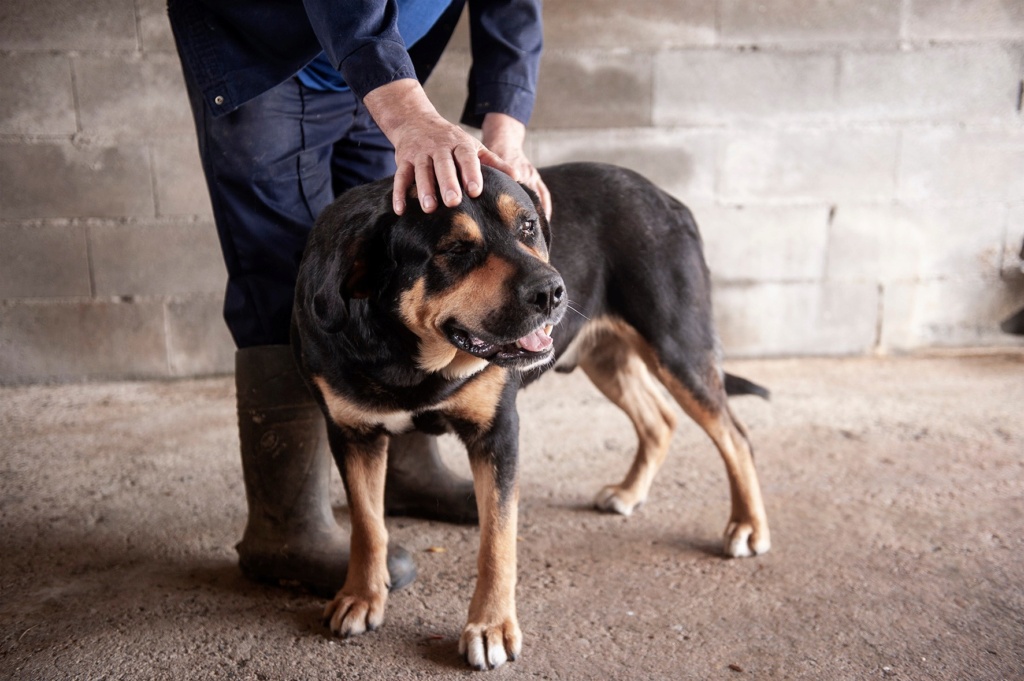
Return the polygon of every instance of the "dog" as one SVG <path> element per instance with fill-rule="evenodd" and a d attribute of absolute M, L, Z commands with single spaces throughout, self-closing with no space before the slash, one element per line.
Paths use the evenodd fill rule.
<path fill-rule="evenodd" d="M 291 339 L 300 371 L 326 416 L 330 448 L 343 478 L 351 515 L 351 557 L 345 584 L 325 609 L 325 620 L 334 634 L 349 637 L 381 626 L 389 590 L 383 501 L 388 436 L 415 428 L 431 433 L 454 431 L 467 446 L 480 518 L 479 574 L 458 649 L 472 667 L 492 669 L 521 654 L 522 638 L 515 607 L 518 476 L 516 391 L 556 364 L 562 372 L 579 366 L 605 395 L 628 414 L 640 438 L 636 457 L 624 480 L 601 490 L 595 502 L 600 509 L 627 515 L 643 502 L 668 449 L 676 418 L 657 381 L 711 438 L 726 463 L 732 506 L 725 533 L 725 553 L 734 557 L 762 554 L 770 549 L 769 529 L 746 429 L 729 409 L 727 394 L 768 394 L 763 387 L 720 370 L 718 340 L 712 324 L 710 281 L 698 229 L 689 209 L 637 173 L 610 165 L 581 163 L 546 168 L 540 173 L 552 196 L 553 230 L 532 191 L 496 170 L 484 167 L 484 193 L 426 215 L 413 201 L 401 218 L 391 211 L 392 179 L 346 191 L 317 218 L 298 273 Z"/>

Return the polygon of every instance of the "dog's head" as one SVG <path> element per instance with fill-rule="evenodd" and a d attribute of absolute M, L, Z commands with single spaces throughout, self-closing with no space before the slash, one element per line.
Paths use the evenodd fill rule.
<path fill-rule="evenodd" d="M 349 333 L 353 301 L 363 301 L 364 312 L 388 315 L 406 328 L 417 340 L 416 361 L 421 369 L 454 377 L 472 374 L 490 363 L 522 371 L 541 366 L 553 360 L 554 350 L 550 334 L 565 312 L 567 300 L 561 275 L 549 264 L 550 231 L 535 194 L 502 173 L 484 166 L 484 191 L 476 200 L 465 197 L 458 208 L 441 207 L 431 214 L 424 214 L 413 200 L 400 218 L 391 211 L 391 181 L 383 181 L 347 192 L 321 216 L 306 255 L 327 249 L 313 276 L 316 282 L 305 303 L 322 330 L 332 333 Z"/>

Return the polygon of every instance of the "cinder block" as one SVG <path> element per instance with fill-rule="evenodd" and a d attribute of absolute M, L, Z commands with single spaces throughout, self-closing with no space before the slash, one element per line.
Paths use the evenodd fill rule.
<path fill-rule="evenodd" d="M 533 162 L 537 167 L 577 161 L 592 161 L 610 163 L 634 169 L 684 202 L 713 199 L 715 170 L 719 141 L 719 132 L 704 130 L 613 129 L 600 131 L 541 132 L 532 135 Z"/>
<path fill-rule="evenodd" d="M 679 46 L 711 45 L 716 42 L 715 15 L 715 3 L 702 0 L 636 0 L 626 3 L 609 0 L 589 0 L 582 6 L 578 0 L 545 0 L 543 7 L 545 47 L 551 49 L 571 49 L 602 48 L 616 50 L 628 49 L 652 51 Z"/>
<path fill-rule="evenodd" d="M 134 50 L 137 46 L 136 27 L 133 0 L 56 0 L 41 2 L 34 0 L 5 0 L 0 7 L 0 50 L 20 50 L 37 51 L 60 50 Z"/>
<path fill-rule="evenodd" d="M 721 41 L 727 44 L 818 43 L 841 43 L 875 41 L 895 41 L 899 38 L 900 24 L 900 3 L 889 0 L 790 0 L 769 3 L 746 0 L 720 0 L 718 4 Z"/>
<path fill-rule="evenodd" d="M 864 201 L 887 201 L 894 197 L 899 134 L 895 131 L 880 129 L 808 129 L 799 130 L 766 130 L 738 133 L 729 138 L 724 145 L 718 179 L 719 195 L 724 202 L 744 204 L 751 202 L 786 203 L 802 202 L 817 203 L 845 200 Z"/>
<path fill-rule="evenodd" d="M 1004 247 L 1001 268 L 1001 273 L 1004 278 L 1019 278 L 1024 271 L 1024 202 L 1009 206 L 1005 232 Z"/>
<path fill-rule="evenodd" d="M 1024 39 L 1024 3 L 1014 0 L 907 0 L 908 9 L 906 13 L 905 35 L 909 39 L 917 41 L 932 40 Z"/>
<path fill-rule="evenodd" d="M 1024 346 L 1024 337 L 1005 334 L 1000 329 L 1000 322 L 1016 312 L 1024 305 L 1024 279 L 1003 280 L 993 277 L 899 282 L 884 287 L 884 318 L 881 347 L 889 351 L 905 351 L 929 347 L 1003 346 Z"/>
<path fill-rule="evenodd" d="M 89 234 L 94 279 L 97 296 L 167 296 L 194 293 L 222 294 L 227 277 L 215 228 L 211 223 L 184 223 L 110 224 L 89 226 Z"/>
<path fill-rule="evenodd" d="M 169 301 L 167 305 L 168 325 L 168 353 L 171 373 L 175 376 L 190 376 L 233 373 L 235 347 L 222 315 L 222 296 L 192 296 L 187 298 Z"/>
<path fill-rule="evenodd" d="M 0 218 L 24 219 L 29 218 L 154 216 L 154 204 L 148 151 L 141 145 L 96 146 L 80 147 L 67 143 L 51 143 L 33 144 L 11 143 L 0 145 Z"/>
<path fill-rule="evenodd" d="M 1011 44 L 980 44 L 956 46 L 929 46 L 905 52 L 890 51 L 846 52 L 842 53 L 839 92 L 841 110 L 846 117 L 856 119 L 904 121 L 1014 119 L 1019 115 L 1017 111 L 1023 46 Z"/>
<path fill-rule="evenodd" d="M 829 207 L 825 206 L 774 206 L 754 205 L 742 207 L 691 206 L 703 237 L 706 258 L 715 282 L 772 282 L 819 281 L 824 278 L 828 238 Z"/>
<path fill-rule="evenodd" d="M 999 201 L 1024 199 L 1024 133 L 1004 130 L 985 131 L 944 128 L 906 129 L 903 134 L 898 182 L 898 195 L 904 201 L 969 202 Z"/>
<path fill-rule="evenodd" d="M 733 121 L 762 121 L 776 119 L 820 119 L 832 116 L 835 112 L 837 55 L 827 53 L 814 54 L 804 53 L 732 51 L 676 51 L 659 53 L 655 58 L 654 121 L 656 125 L 689 124 L 694 123 L 717 124 Z"/>
<path fill-rule="evenodd" d="M 13 55 L 0 55 L 0 91 L 3 95 L 0 99 L 0 134 L 25 135 L 72 135 L 77 131 L 70 64 L 67 58 L 59 55 L 41 54 L 29 54 Z"/>
<path fill-rule="evenodd" d="M 157 215 L 162 216 L 194 216 L 211 217 L 212 213 L 209 195 L 194 134 L 177 138 L 155 141 L 152 147 L 157 206 Z"/>
<path fill-rule="evenodd" d="M 928 278 L 995 276 L 999 271 L 1004 239 L 1005 207 L 998 204 L 981 204 L 941 207 L 929 202 L 909 205 L 842 205 L 837 210 L 830 235 L 828 275 L 830 279 L 879 282 Z"/>
<path fill-rule="evenodd" d="M 538 86 L 538 95 L 532 122 L 535 128 L 596 128 L 646 126 L 652 123 L 652 55 L 643 53 L 569 52 L 550 50 L 543 55 Z"/>
<path fill-rule="evenodd" d="M 147 53 L 160 52 L 176 52 L 173 36 L 168 17 L 166 0 L 136 0 L 138 16 L 139 36 L 143 51 Z"/>
<path fill-rule="evenodd" d="M 83 131 L 132 139 L 146 139 L 186 134 L 194 130 L 190 109 L 179 60 L 175 55 L 151 54 L 144 57 L 81 57 L 74 60 L 79 116 Z"/>
<path fill-rule="evenodd" d="M 832 283 L 757 284 L 753 285 L 718 285 L 713 292 L 715 318 L 725 357 L 739 357 L 802 355 L 850 355 L 867 353 L 874 347 L 877 328 L 878 306 L 878 287 L 872 284 Z"/>
<path fill-rule="evenodd" d="M 163 377 L 168 375 L 164 330 L 163 301 L 106 302 L 102 301 L 17 303 L 0 306 L 0 383 L 5 383 L 92 378 L 114 379 Z"/>
<path fill-rule="evenodd" d="M 87 241 L 84 228 L 76 225 L 33 225 L 3 224 L 0 228 L 0 282 L 0 299 L 24 298 L 89 297 L 91 293 Z"/>

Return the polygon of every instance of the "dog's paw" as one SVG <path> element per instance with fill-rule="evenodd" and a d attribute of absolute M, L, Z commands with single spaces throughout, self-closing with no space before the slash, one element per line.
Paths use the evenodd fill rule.
<path fill-rule="evenodd" d="M 737 558 L 761 555 L 769 551 L 771 546 L 770 536 L 766 525 L 748 522 L 731 521 L 726 529 L 724 539 L 726 553 L 731 557 Z"/>
<path fill-rule="evenodd" d="M 619 485 L 608 485 L 599 492 L 595 499 L 595 507 L 601 511 L 628 516 L 643 503 L 644 499 L 640 498 L 632 491 Z"/>
<path fill-rule="evenodd" d="M 342 637 L 348 637 L 357 635 L 379 628 L 383 623 L 387 593 L 379 594 L 356 595 L 347 593 L 343 591 L 338 592 L 334 599 L 326 606 L 323 618 L 333 634 Z"/>
<path fill-rule="evenodd" d="M 467 623 L 460 638 L 458 650 L 471 666 L 479 670 L 495 669 L 507 661 L 514 660 L 520 655 L 522 647 L 522 636 L 517 621 L 512 617 L 501 622 L 493 623 Z"/>

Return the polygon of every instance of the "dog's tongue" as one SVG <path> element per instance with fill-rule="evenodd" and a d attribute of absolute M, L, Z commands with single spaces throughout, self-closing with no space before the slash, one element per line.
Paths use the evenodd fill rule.
<path fill-rule="evenodd" d="M 544 350 L 551 346 L 553 341 L 546 329 L 541 328 L 524 337 L 519 339 L 516 344 L 520 347 L 530 352 L 539 352 Z"/>

